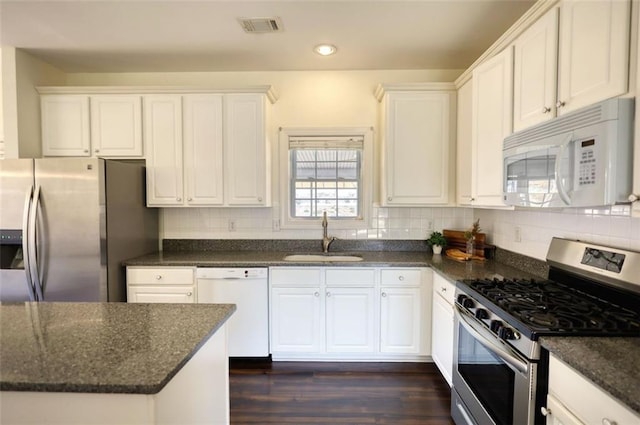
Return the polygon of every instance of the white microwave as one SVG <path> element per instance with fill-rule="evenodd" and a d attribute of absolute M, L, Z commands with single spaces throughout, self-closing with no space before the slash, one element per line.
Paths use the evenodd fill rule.
<path fill-rule="evenodd" d="M 513 134 L 505 138 L 503 151 L 504 171 L 504 200 L 507 205 L 544 208 L 563 207 L 595 207 L 628 202 L 628 197 L 632 190 L 632 172 L 634 99 L 614 98 L 592 105 Z"/>

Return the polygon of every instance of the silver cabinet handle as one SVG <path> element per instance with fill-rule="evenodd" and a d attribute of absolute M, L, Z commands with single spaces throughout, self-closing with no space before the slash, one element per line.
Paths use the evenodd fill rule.
<path fill-rule="evenodd" d="M 551 415 L 551 410 L 543 406 L 540 410 L 541 410 L 541 414 L 546 417 L 546 416 Z"/>
<path fill-rule="evenodd" d="M 191 295 L 192 297 L 192 292 L 187 292 L 187 294 L 186 295 L 190 297 Z"/>
<path fill-rule="evenodd" d="M 99 152 L 99 149 L 95 149 L 94 152 L 97 153 Z"/>
<path fill-rule="evenodd" d="M 556 107 L 559 108 L 563 107 L 567 104 L 563 101 L 559 101 L 556 103 Z"/>
<path fill-rule="evenodd" d="M 392 197 L 388 197 L 388 199 L 387 197 L 388 201 L 392 201 Z"/>
<path fill-rule="evenodd" d="M 381 295 L 382 297 L 386 297 L 387 296 L 386 292 L 382 292 Z"/>
<path fill-rule="evenodd" d="M 319 292 L 316 291 L 314 294 L 315 297 L 319 297 L 320 293 L 319 295 Z"/>
<path fill-rule="evenodd" d="M 602 425 L 617 425 L 617 423 L 606 418 L 603 418 L 602 421 Z"/>
<path fill-rule="evenodd" d="M 400 281 L 404 281 L 404 276 L 400 275 L 398 278 Z"/>
<path fill-rule="evenodd" d="M 179 202 L 183 201 L 182 200 L 182 198 L 178 197 L 175 199 Z"/>
<path fill-rule="evenodd" d="M 162 275 L 157 275 L 156 278 L 156 280 L 161 280 L 162 279 Z"/>
<path fill-rule="evenodd" d="M 262 197 L 259 197 L 257 198 L 258 202 L 262 202 Z"/>
<path fill-rule="evenodd" d="M 326 295 L 327 297 L 331 297 L 331 292 L 327 292 Z"/>
<path fill-rule="evenodd" d="M 542 112 L 544 114 L 548 113 L 552 110 L 551 109 L 550 107 L 545 107 L 547 106 L 543 107 Z"/>
<path fill-rule="evenodd" d="M 191 202 L 192 200 L 192 198 L 190 197 L 186 199 L 188 200 L 187 201 Z"/>
<path fill-rule="evenodd" d="M 89 150 L 88 149 L 84 149 L 84 153 L 89 153 Z"/>
<path fill-rule="evenodd" d="M 447 288 L 445 287 L 441 287 L 441 291 L 444 292 L 448 291 L 447 290 Z"/>

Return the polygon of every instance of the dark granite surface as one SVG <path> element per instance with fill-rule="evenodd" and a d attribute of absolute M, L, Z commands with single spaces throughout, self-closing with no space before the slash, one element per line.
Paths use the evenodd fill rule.
<path fill-rule="evenodd" d="M 356 262 L 334 262 L 330 261 L 316 262 L 293 262 L 284 260 L 285 256 L 299 251 L 242 251 L 168 251 L 151 254 L 124 261 L 126 266 L 189 266 L 212 267 L 257 267 L 280 266 L 308 266 L 381 267 L 432 267 L 446 275 L 450 280 L 494 277 L 498 276 L 509 277 L 533 277 L 533 275 L 524 271 L 492 260 L 459 262 L 442 255 L 433 255 L 429 252 L 391 251 L 352 251 L 346 253 L 361 256 L 364 260 Z M 340 251 L 334 254 L 345 254 Z"/>
<path fill-rule="evenodd" d="M 0 303 L 0 390 L 13 391 L 28 391 L 153 394 L 159 392 L 207 340 L 235 312 L 235 304 L 153 304 L 99 303 L 45 303 Z"/>
<path fill-rule="evenodd" d="M 540 339 L 542 346 L 597 385 L 640 415 L 640 338 L 576 337 L 544 337 Z"/>

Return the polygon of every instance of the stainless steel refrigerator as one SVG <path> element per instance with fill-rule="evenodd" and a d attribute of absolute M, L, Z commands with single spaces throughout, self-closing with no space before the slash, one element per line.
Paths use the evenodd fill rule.
<path fill-rule="evenodd" d="M 126 301 L 125 272 L 120 263 L 125 259 L 156 251 L 158 247 L 158 211 L 145 207 L 145 172 L 144 165 L 92 158 L 0 159 L 0 301 Z"/>

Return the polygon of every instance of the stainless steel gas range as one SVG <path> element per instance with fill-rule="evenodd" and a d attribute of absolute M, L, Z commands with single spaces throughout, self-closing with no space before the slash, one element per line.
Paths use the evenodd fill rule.
<path fill-rule="evenodd" d="M 541 412 L 547 393 L 548 371 L 548 353 L 542 349 L 538 340 L 542 336 L 640 336 L 640 253 L 626 250 L 557 238 L 553 238 L 546 258 L 550 268 L 549 279 L 521 280 L 466 280 L 457 282 L 455 309 L 455 338 L 452 399 L 452 416 L 457 425 L 481 425 L 542 424 L 545 420 Z"/>

